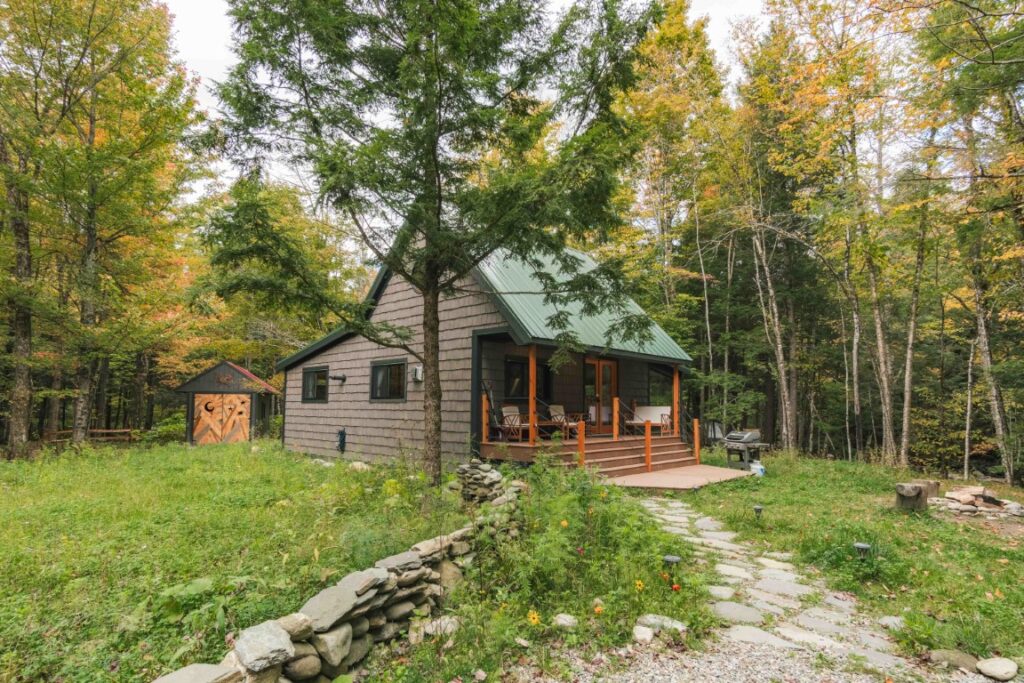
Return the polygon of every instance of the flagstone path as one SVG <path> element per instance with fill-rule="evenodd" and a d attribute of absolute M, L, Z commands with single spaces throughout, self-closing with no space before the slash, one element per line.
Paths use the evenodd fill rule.
<path fill-rule="evenodd" d="M 637 650 L 624 671 L 611 675 L 592 670 L 593 681 L 692 683 L 707 681 L 768 682 L 813 681 L 839 683 L 878 681 L 888 677 L 896 681 L 956 681 L 960 683 L 987 682 L 981 675 L 925 668 L 897 653 L 895 644 L 882 626 L 858 612 L 854 597 L 829 590 L 820 579 L 808 577 L 792 564 L 788 553 L 760 553 L 740 541 L 717 520 L 700 514 L 681 501 L 650 497 L 642 502 L 666 530 L 696 546 L 696 554 L 714 567 L 719 582 L 709 588 L 712 610 L 725 625 L 717 642 L 700 651 L 676 653 Z"/>

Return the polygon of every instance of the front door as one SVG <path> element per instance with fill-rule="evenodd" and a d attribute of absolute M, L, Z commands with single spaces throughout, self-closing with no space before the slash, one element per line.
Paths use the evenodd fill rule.
<path fill-rule="evenodd" d="M 608 433 L 612 432 L 613 414 L 613 399 L 618 396 L 617 369 L 617 361 L 610 359 L 587 358 L 585 363 L 584 374 L 584 387 L 585 401 L 590 429 L 596 433 Z"/>

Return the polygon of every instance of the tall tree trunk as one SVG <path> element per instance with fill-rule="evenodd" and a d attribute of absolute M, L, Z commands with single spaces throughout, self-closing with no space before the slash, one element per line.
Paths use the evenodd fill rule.
<path fill-rule="evenodd" d="M 9 310 L 12 367 L 11 388 L 8 401 L 8 433 L 7 443 L 10 457 L 20 457 L 27 451 L 32 400 L 31 368 L 33 319 L 29 292 L 32 286 L 33 269 L 30 232 L 28 191 L 17 180 L 29 178 L 28 161 L 20 155 L 15 162 L 10 156 L 7 142 L 0 133 L 0 164 L 7 168 L 8 178 L 6 185 L 6 219 L 13 238 L 14 262 L 11 273 L 14 282 L 7 300 Z"/>
<path fill-rule="evenodd" d="M 436 288 L 428 288 L 423 291 L 423 327 L 424 403 L 424 451 L 423 456 L 426 472 L 433 484 L 441 484 L 441 457 L 442 415 L 441 411 L 442 389 L 440 376 L 439 345 L 440 324 L 439 311 L 440 294 Z"/>
<path fill-rule="evenodd" d="M 868 256 L 866 260 L 872 314 L 874 325 L 877 363 L 876 372 L 878 383 L 882 423 L 882 454 L 884 462 L 892 464 L 897 453 L 894 424 L 894 406 L 892 390 L 892 377 L 891 362 L 888 345 L 885 336 L 885 325 L 878 280 L 878 269 L 872 257 Z"/>
<path fill-rule="evenodd" d="M 149 371 L 149 358 L 147 354 L 139 351 L 136 355 L 135 373 L 133 378 L 132 401 L 132 408 L 130 412 L 130 418 L 129 427 L 136 429 L 142 429 L 145 422 L 146 396 Z"/>
<path fill-rule="evenodd" d="M 909 467 L 909 457 L 913 380 L 913 361 L 921 280 L 925 256 L 926 227 L 927 211 L 922 216 L 920 231 L 918 237 L 907 334 L 904 373 L 901 440 L 900 444 L 899 461 L 902 467 Z"/>
<path fill-rule="evenodd" d="M 56 365 L 52 372 L 50 385 L 51 395 L 47 403 L 47 412 L 43 434 L 44 440 L 51 440 L 55 438 L 57 433 L 60 429 L 61 409 L 62 400 L 60 393 L 63 389 L 63 373 L 59 365 Z"/>
<path fill-rule="evenodd" d="M 98 366 L 95 393 L 95 423 L 97 428 L 106 429 L 110 428 L 110 398 L 109 394 L 110 378 L 110 374 L 109 357 L 104 356 L 98 361 Z"/>
<path fill-rule="evenodd" d="M 854 421 L 853 428 L 853 439 L 855 451 L 859 454 L 864 449 L 862 406 L 860 390 L 860 348 L 862 332 L 862 327 L 859 298 L 852 279 L 852 254 L 853 238 L 851 230 L 847 227 L 845 235 L 845 248 L 844 279 L 851 310 L 852 332 L 851 336 L 850 367 L 851 376 L 850 381 L 852 392 Z"/>
<path fill-rule="evenodd" d="M 90 423 L 96 367 L 93 358 L 94 349 L 91 337 L 97 322 L 98 272 L 98 262 L 97 187 L 95 179 L 91 176 L 92 166 L 89 162 L 85 213 L 80 224 L 84 241 L 80 277 L 80 320 L 84 329 L 83 342 L 80 353 L 72 433 L 72 442 L 78 444 L 86 440 Z M 96 136 L 95 93 L 93 93 L 89 122 L 84 142 L 87 146 L 87 158 L 91 159 L 91 152 Z"/>
<path fill-rule="evenodd" d="M 1000 385 L 993 371 L 993 357 L 991 349 L 990 336 L 987 308 L 984 295 L 984 285 L 978 272 L 981 265 L 977 265 L 972 279 L 978 337 L 978 348 L 982 371 L 987 386 L 991 415 L 997 443 L 1000 451 L 1004 468 L 1004 480 L 1009 484 L 1013 482 L 1014 459 L 1009 449 L 1008 428 L 1004 402 Z"/>
<path fill-rule="evenodd" d="M 776 381 L 778 386 L 779 408 L 781 419 L 781 438 L 784 449 L 790 450 L 796 447 L 795 417 L 792 413 L 789 389 L 787 363 L 783 346 L 783 333 L 774 285 L 763 241 L 763 232 L 755 229 L 753 237 L 756 275 L 755 279 L 758 289 L 759 299 L 766 335 L 774 353 L 776 368 Z"/>
<path fill-rule="evenodd" d="M 973 407 L 973 398 L 974 380 L 973 369 L 975 358 L 977 339 L 971 341 L 967 371 L 967 390 L 965 412 L 965 429 L 964 444 L 963 467 L 963 476 L 965 480 L 969 478 L 969 466 L 972 447 L 971 431 L 972 427 Z"/>
<path fill-rule="evenodd" d="M 727 433 L 732 426 L 728 412 L 729 398 L 730 346 L 731 304 L 735 257 L 735 238 L 731 234 L 728 241 L 726 267 L 727 271 L 724 319 L 724 330 L 721 340 L 723 347 L 723 370 L 722 405 L 723 433 Z"/>

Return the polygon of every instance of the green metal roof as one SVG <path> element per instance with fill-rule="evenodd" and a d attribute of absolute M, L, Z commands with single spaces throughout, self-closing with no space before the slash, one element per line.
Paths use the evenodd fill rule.
<path fill-rule="evenodd" d="M 555 305 L 546 302 L 541 281 L 536 276 L 534 267 L 503 250 L 499 250 L 483 261 L 477 269 L 486 287 L 490 290 L 513 330 L 517 343 L 542 342 L 554 342 L 558 332 L 547 321 L 556 311 Z M 573 302 L 564 307 L 569 314 L 570 329 L 588 349 L 638 356 L 673 362 L 692 362 L 691 358 L 657 323 L 652 323 L 650 340 L 642 344 L 633 340 L 624 341 L 617 339 L 608 344 L 609 333 L 616 322 L 616 316 L 610 312 L 584 316 L 581 303 Z M 562 272 L 555 260 L 548 257 L 539 257 L 540 267 L 563 283 L 569 279 L 569 275 Z M 582 261 L 582 269 L 586 271 L 596 267 L 596 263 L 588 256 L 578 251 L 570 252 Z M 630 298 L 625 305 L 630 313 L 644 313 L 639 305 Z"/>

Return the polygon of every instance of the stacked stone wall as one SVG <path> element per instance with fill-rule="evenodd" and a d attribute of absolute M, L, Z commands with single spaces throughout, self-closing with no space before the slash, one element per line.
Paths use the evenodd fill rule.
<path fill-rule="evenodd" d="M 484 537 L 517 536 L 519 528 L 517 500 L 525 485 L 518 481 L 506 482 L 499 470 L 475 460 L 458 468 L 458 485 L 465 501 L 478 505 L 473 523 L 459 530 L 417 543 L 410 550 L 381 559 L 369 568 L 348 574 L 337 583 L 314 595 L 295 613 L 245 629 L 235 638 L 234 647 L 219 664 L 194 664 L 157 679 L 156 683 L 331 683 L 336 677 L 359 670 L 362 662 L 375 646 L 403 637 L 416 644 L 425 638 L 455 634 L 460 624 L 455 616 L 442 614 L 444 598 L 462 578 L 462 569 L 474 559 L 476 542 Z"/>

